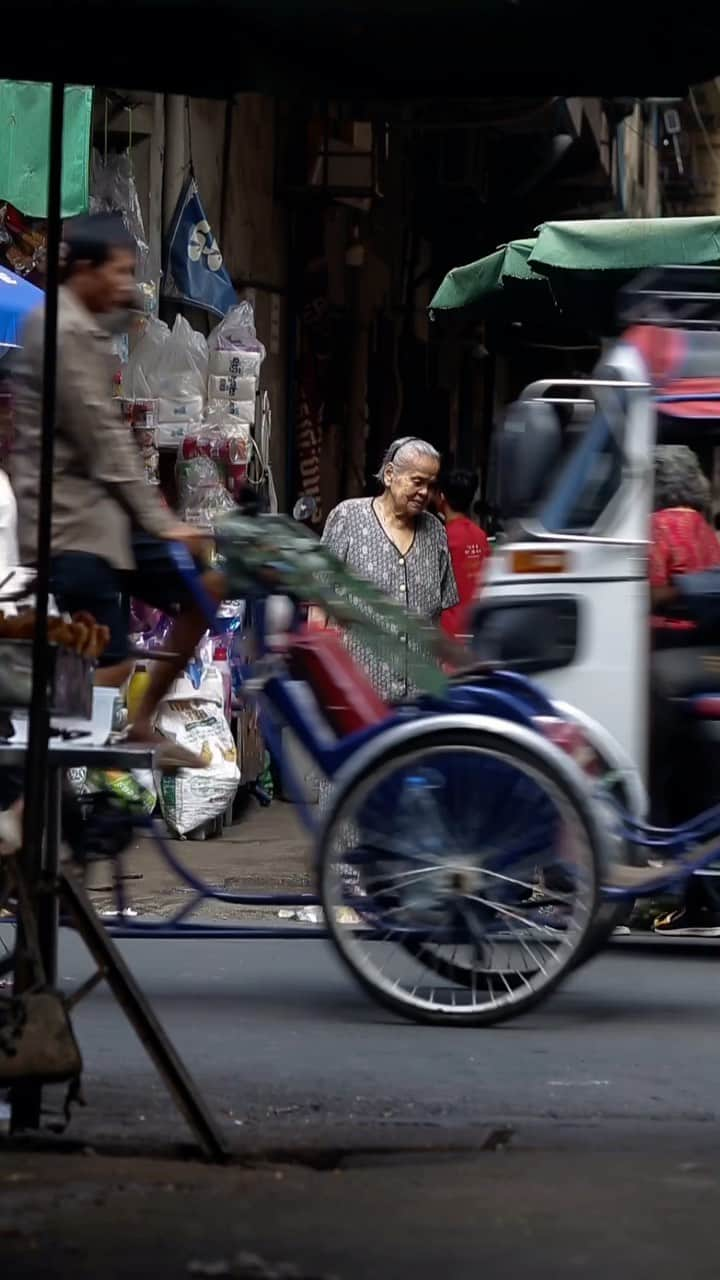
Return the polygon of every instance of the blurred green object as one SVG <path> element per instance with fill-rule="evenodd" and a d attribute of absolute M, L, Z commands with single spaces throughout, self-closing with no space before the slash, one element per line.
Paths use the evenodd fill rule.
<path fill-rule="evenodd" d="M 0 80 L 0 201 L 7 201 L 27 216 L 41 219 L 47 216 L 48 161 L 51 85 L 37 82 Z M 93 95 L 91 87 L 69 86 L 65 89 L 63 142 L 62 217 L 70 217 L 87 211 L 89 202 L 89 172 Z"/>
<path fill-rule="evenodd" d="M 355 575 L 323 545 L 313 532 L 283 516 L 262 515 L 253 517 L 232 514 L 217 526 L 218 549 L 229 580 L 228 594 L 238 597 L 258 589 L 271 594 L 287 595 L 300 602 L 316 606 L 343 631 L 351 631 L 387 665 L 423 693 L 440 696 L 448 685 L 439 663 L 454 658 L 453 647 L 439 630 L 383 596 L 372 583 Z"/>
<path fill-rule="evenodd" d="M 458 310 L 472 306 L 480 309 L 487 315 L 510 310 L 515 306 L 521 311 L 528 302 L 528 286 L 532 286 L 534 303 L 552 312 L 554 304 L 551 291 L 545 278 L 533 271 L 528 261 L 536 243 L 535 238 L 513 241 L 476 261 L 453 269 L 447 274 L 430 303 L 430 312 Z"/>

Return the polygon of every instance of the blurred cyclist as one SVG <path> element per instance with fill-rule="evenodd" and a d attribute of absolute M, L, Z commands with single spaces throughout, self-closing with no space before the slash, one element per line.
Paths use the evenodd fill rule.
<path fill-rule="evenodd" d="M 55 425 L 51 586 L 59 607 L 68 613 L 87 612 L 109 628 L 111 640 L 96 679 L 101 685 L 120 687 L 132 668 L 128 652 L 129 597 L 133 596 L 177 616 L 171 641 L 173 661 L 154 663 L 151 681 L 129 736 L 138 741 L 155 741 L 152 722 L 157 705 L 192 655 L 208 621 L 179 572 L 172 544 L 181 544 L 195 554 L 202 550 L 199 530 L 183 524 L 166 508 L 156 489 L 145 482 L 142 461 L 111 397 L 111 352 L 109 332 L 101 320 L 131 307 L 134 295 L 135 245 L 118 216 L 98 215 L 76 218 L 65 229 L 64 283 L 59 296 L 57 351 L 57 399 Z M 36 558 L 43 375 L 43 308 L 28 316 L 14 370 L 16 432 L 13 457 L 13 476 L 18 504 L 20 552 L 24 564 L 32 565 Z M 222 596 L 220 575 L 205 574 L 202 581 L 214 601 Z M 190 763 L 170 758 L 174 750 L 166 743 L 160 764 Z"/>

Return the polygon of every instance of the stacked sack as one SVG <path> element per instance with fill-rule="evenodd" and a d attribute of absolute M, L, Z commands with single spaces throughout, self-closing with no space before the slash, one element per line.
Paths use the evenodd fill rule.
<path fill-rule="evenodd" d="M 211 334 L 208 342 L 209 354 L 207 396 L 209 413 L 220 413 L 248 429 L 248 437 L 255 424 L 257 390 L 261 368 L 265 355 L 265 348 L 257 338 L 252 307 L 247 301 L 231 309 Z"/>

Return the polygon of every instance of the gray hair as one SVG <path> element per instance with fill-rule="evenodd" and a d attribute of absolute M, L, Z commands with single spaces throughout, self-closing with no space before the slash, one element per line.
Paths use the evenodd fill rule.
<path fill-rule="evenodd" d="M 711 504 L 710 485 L 702 470 L 697 457 L 688 446 L 680 445 L 657 446 L 654 457 L 654 510 L 681 507 L 689 507 L 708 517 Z"/>
<path fill-rule="evenodd" d="M 380 483 L 384 484 L 384 473 L 389 464 L 401 466 L 408 464 L 411 457 L 417 455 L 428 458 L 440 464 L 441 456 L 437 449 L 425 440 L 411 436 L 405 436 L 397 439 L 391 443 L 385 453 L 380 467 L 375 477 Z"/>

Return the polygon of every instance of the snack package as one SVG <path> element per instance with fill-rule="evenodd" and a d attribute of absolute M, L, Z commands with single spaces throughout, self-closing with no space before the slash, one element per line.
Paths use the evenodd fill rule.
<path fill-rule="evenodd" d="M 210 377 L 252 378 L 257 382 L 264 356 L 258 351 L 246 351 L 238 349 L 211 349 L 209 356 L 209 373 Z"/>
<path fill-rule="evenodd" d="M 227 314 L 211 333 L 208 340 L 209 351 L 235 351 L 238 355 L 253 353 L 263 362 L 266 353 L 263 344 L 257 339 L 253 307 L 248 301 L 243 301 L 229 310 Z M 246 376 L 258 376 L 249 372 Z"/>
<path fill-rule="evenodd" d="M 230 374 L 221 376 L 211 374 L 208 379 L 208 397 L 210 401 L 225 399 L 236 401 L 245 401 L 250 402 L 254 405 L 258 380 L 254 377 L 244 377 Z"/>

